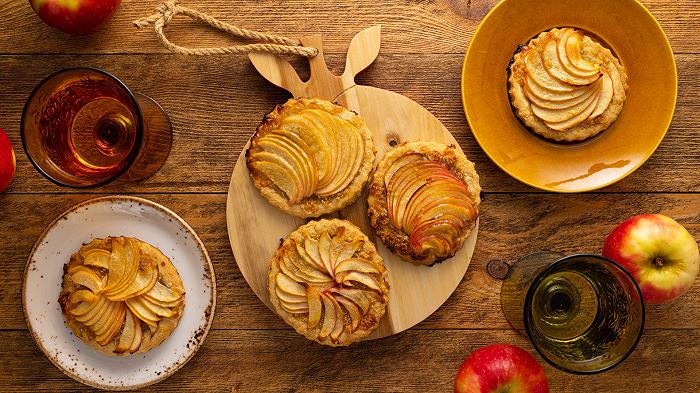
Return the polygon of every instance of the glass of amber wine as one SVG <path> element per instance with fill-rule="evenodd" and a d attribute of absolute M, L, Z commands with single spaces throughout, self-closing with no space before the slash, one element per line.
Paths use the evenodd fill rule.
<path fill-rule="evenodd" d="M 99 187 L 118 179 L 129 181 L 142 180 L 155 173 L 165 162 L 172 146 L 172 128 L 168 116 L 158 104 L 147 96 L 132 92 L 117 78 L 103 71 L 90 68 L 75 68 L 60 71 L 47 77 L 36 87 L 26 103 L 22 116 L 21 133 L 24 148 L 30 160 L 40 173 L 58 185 L 79 188 Z"/>
<path fill-rule="evenodd" d="M 551 252 L 539 252 L 523 257 L 511 266 L 503 283 L 501 295 L 502 308 L 507 319 L 517 329 L 524 329 L 533 346 L 547 362 L 564 371 L 577 374 L 592 374 L 606 371 L 623 361 L 634 349 L 643 331 L 645 310 L 640 289 L 629 273 L 615 262 L 601 256 L 584 254 L 567 256 Z"/>

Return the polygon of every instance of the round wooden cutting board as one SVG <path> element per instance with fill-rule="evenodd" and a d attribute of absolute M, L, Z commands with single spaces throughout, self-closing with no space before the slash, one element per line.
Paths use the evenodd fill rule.
<path fill-rule="evenodd" d="M 321 53 L 310 61 L 312 78 L 305 83 L 300 81 L 293 68 L 285 61 L 273 55 L 265 54 L 250 55 L 251 60 L 260 73 L 273 83 L 288 90 L 296 97 L 319 97 L 337 102 L 361 115 L 373 133 L 378 162 L 387 150 L 400 143 L 412 141 L 433 141 L 460 147 L 448 130 L 431 113 L 414 101 L 397 93 L 354 83 L 354 76 L 372 62 L 378 54 L 380 29 L 376 26 L 358 33 L 350 44 L 345 72 L 342 76 L 333 75 L 327 69 L 324 61 L 320 36 L 313 36 L 302 39 L 303 45 L 317 47 Z M 357 202 L 332 216 L 349 220 L 363 230 L 375 244 L 388 269 L 390 288 L 388 308 L 379 326 L 368 339 L 381 338 L 406 330 L 428 317 L 446 301 L 461 281 L 468 267 L 476 243 L 478 222 L 463 246 L 454 257 L 432 267 L 416 266 L 402 260 L 390 252 L 374 234 L 367 216 L 366 188 Z M 270 205 L 252 184 L 246 165 L 245 153 L 251 142 L 247 143 L 239 157 L 233 172 L 227 199 L 227 222 L 229 238 L 236 261 L 245 279 L 260 299 L 270 308 L 267 285 L 270 260 L 281 242 L 291 231 L 311 220 L 292 217 Z"/>

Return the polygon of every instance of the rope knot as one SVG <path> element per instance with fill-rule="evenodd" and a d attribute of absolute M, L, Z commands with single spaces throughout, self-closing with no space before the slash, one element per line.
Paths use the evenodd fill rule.
<path fill-rule="evenodd" d="M 171 0 L 163 3 L 156 8 L 156 12 L 161 14 L 161 18 L 164 25 L 167 25 L 172 19 L 179 11 L 178 2 L 177 0 Z"/>

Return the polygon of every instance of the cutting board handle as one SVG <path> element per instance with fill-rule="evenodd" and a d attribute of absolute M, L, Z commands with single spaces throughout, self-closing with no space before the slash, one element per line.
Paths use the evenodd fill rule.
<path fill-rule="evenodd" d="M 355 85 L 354 79 L 357 74 L 369 66 L 376 58 L 379 52 L 381 40 L 381 26 L 377 25 L 361 31 L 354 36 L 349 46 L 344 73 L 339 76 L 332 73 L 326 65 L 323 50 L 322 36 L 318 34 L 301 38 L 301 42 L 304 46 L 318 49 L 318 55 L 309 59 L 311 75 L 309 81 L 303 82 L 289 62 L 276 55 L 267 53 L 255 53 L 249 54 L 249 58 L 256 69 L 265 79 L 277 86 L 289 91 L 295 97 L 312 97 L 332 100 L 349 88 Z"/>

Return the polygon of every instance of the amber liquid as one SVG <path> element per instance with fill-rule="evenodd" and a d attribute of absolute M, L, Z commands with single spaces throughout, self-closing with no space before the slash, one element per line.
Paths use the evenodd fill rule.
<path fill-rule="evenodd" d="M 76 77 L 57 86 L 56 90 L 47 95 L 46 102 L 38 116 L 38 124 L 44 150 L 53 163 L 66 172 L 74 176 L 98 181 L 112 177 L 125 169 L 137 148 L 137 116 L 133 101 L 121 85 L 110 80 L 102 79 L 80 78 Z"/>

